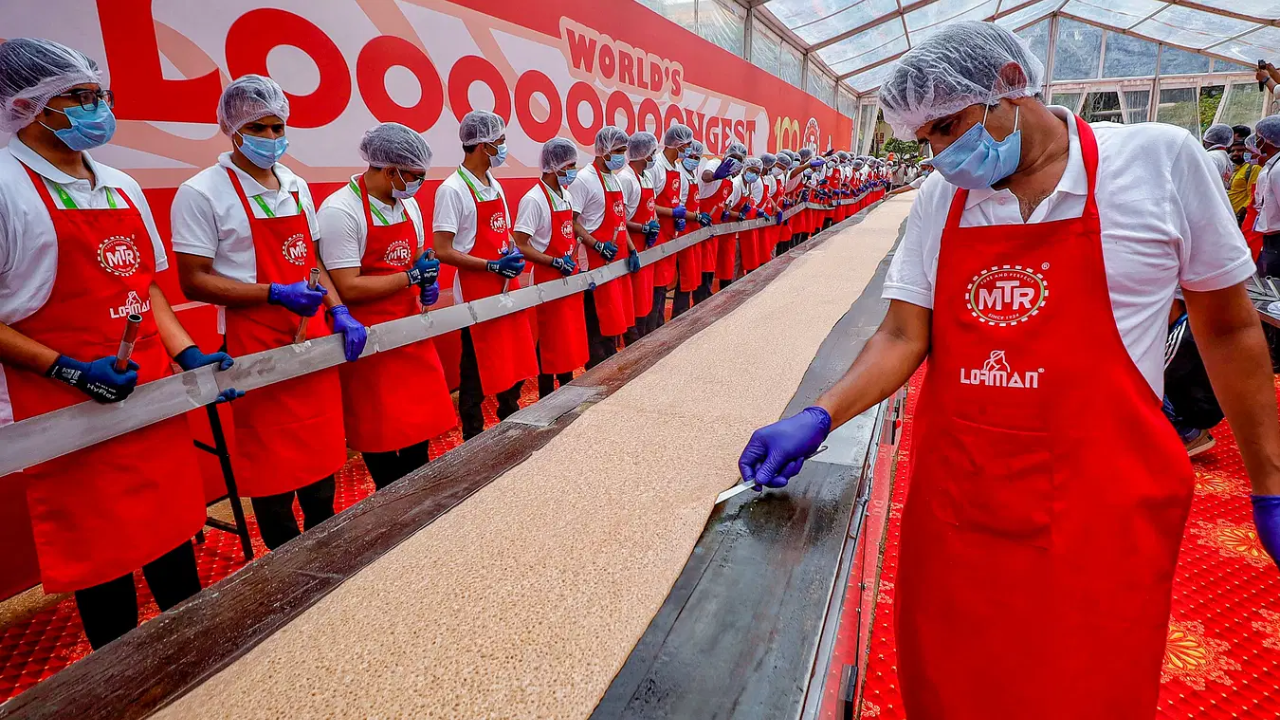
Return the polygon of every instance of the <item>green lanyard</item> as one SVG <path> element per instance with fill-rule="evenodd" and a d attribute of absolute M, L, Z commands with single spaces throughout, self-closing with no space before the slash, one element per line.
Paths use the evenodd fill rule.
<path fill-rule="evenodd" d="M 263 212 L 267 218 L 274 218 L 277 216 L 262 198 L 261 195 L 253 195 L 253 199 L 255 202 Z M 296 195 L 294 198 L 297 205 L 298 213 L 299 215 L 303 214 L 303 208 L 299 199 Z"/>
<path fill-rule="evenodd" d="M 63 204 L 65 208 L 74 210 L 79 208 L 74 201 L 61 185 L 55 182 L 54 187 L 58 195 L 59 199 Z M 110 187 L 105 187 L 109 209 L 118 209 L 117 203 Z"/>
<path fill-rule="evenodd" d="M 558 207 L 559 203 L 565 202 L 560 193 L 552 190 L 545 182 L 540 180 L 546 189 L 548 197 L 553 199 L 551 200 L 550 207 L 553 212 L 562 210 L 563 208 Z"/>
<path fill-rule="evenodd" d="M 481 201 L 480 194 L 476 186 L 472 182 L 466 172 L 465 174 L 460 166 L 457 173 L 471 190 L 476 199 L 477 203 Z"/>
<path fill-rule="evenodd" d="M 392 223 L 388 221 L 380 211 L 370 201 L 370 209 L 373 215 L 380 221 L 382 225 L 387 226 L 391 225 Z M 352 191 L 357 197 L 361 197 L 361 193 L 358 185 L 354 181 L 350 181 L 349 186 Z"/>

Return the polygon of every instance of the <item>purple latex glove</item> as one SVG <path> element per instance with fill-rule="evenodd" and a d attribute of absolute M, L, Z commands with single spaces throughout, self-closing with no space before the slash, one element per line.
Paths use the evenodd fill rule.
<path fill-rule="evenodd" d="M 367 331 L 365 327 L 351 316 L 348 308 L 344 305 L 337 305 L 327 310 L 327 312 L 333 331 L 342 333 L 344 337 L 344 352 L 347 362 L 354 362 L 360 357 L 367 341 Z"/>
<path fill-rule="evenodd" d="M 1280 561 L 1277 556 L 1280 551 L 1280 496 L 1270 495 L 1252 495 L 1253 514 L 1258 536 L 1264 548 L 1279 567 Z"/>
<path fill-rule="evenodd" d="M 686 220 L 687 210 L 684 206 L 678 206 L 672 209 L 672 215 L 675 220 Z"/>
<path fill-rule="evenodd" d="M 810 167 L 816 169 L 823 167 L 826 161 L 821 158 L 815 158 L 810 161 Z"/>
<path fill-rule="evenodd" d="M 281 306 L 297 315 L 307 317 L 313 317 L 319 308 L 328 290 L 322 285 L 317 284 L 315 289 L 309 289 L 307 281 L 299 281 L 289 284 L 271 283 L 269 289 L 268 303 Z"/>
<path fill-rule="evenodd" d="M 739 468 L 744 481 L 754 481 L 757 486 L 782 487 L 801 470 L 804 461 L 817 451 L 830 432 L 832 421 L 828 412 L 820 407 L 812 406 L 795 415 L 759 429 L 753 433 L 739 460 Z"/>
<path fill-rule="evenodd" d="M 432 306 L 438 302 L 440 294 L 440 290 L 438 282 L 420 288 L 419 301 L 424 308 Z"/>
<path fill-rule="evenodd" d="M 673 221 L 673 227 L 676 232 L 683 232 L 686 228 L 687 222 L 684 218 L 678 218 Z"/>
<path fill-rule="evenodd" d="M 778 211 L 775 215 L 775 224 L 779 225 L 783 224 L 784 220 L 782 211 Z"/>
<path fill-rule="evenodd" d="M 735 158 L 726 158 L 717 168 L 713 175 L 713 179 L 720 180 L 725 178 L 737 171 L 742 167 L 742 163 Z"/>

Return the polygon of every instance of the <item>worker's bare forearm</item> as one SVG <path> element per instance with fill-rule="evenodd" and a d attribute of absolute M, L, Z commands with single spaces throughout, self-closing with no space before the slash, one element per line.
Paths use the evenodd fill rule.
<path fill-rule="evenodd" d="M 43 375 L 50 368 L 60 355 L 56 349 L 52 349 L 12 328 L 4 323 L 0 323 L 0 363 L 29 370 Z M 85 358 L 90 361 L 98 358 Z"/>
<path fill-rule="evenodd" d="M 398 272 L 380 275 L 363 275 L 358 267 L 328 270 L 329 277 L 344 300 L 349 303 L 363 303 L 383 299 L 404 291 L 409 286 L 408 273 Z"/>
<path fill-rule="evenodd" d="M 536 249 L 532 244 L 530 235 L 519 232 L 515 232 L 513 238 L 517 247 L 525 258 L 531 262 L 550 267 L 553 259 L 551 256 Z"/>
<path fill-rule="evenodd" d="M 328 291 L 322 302 L 326 309 L 345 304 L 343 297 L 339 290 L 334 283 L 321 259 L 317 257 L 316 262 L 320 272 L 319 279 L 319 283 Z"/>
<path fill-rule="evenodd" d="M 487 261 L 456 250 L 453 246 L 454 232 L 434 232 L 433 237 L 433 245 L 437 258 L 441 263 L 461 269 L 480 272 L 487 270 Z"/>
<path fill-rule="evenodd" d="M 839 426 L 885 399 L 905 383 L 925 359 L 929 349 L 929 322 L 931 314 L 928 309 L 898 301 L 892 301 L 889 315 L 868 341 L 846 374 L 829 390 L 820 397 L 816 404 L 825 409 L 832 416 L 832 429 Z"/>
<path fill-rule="evenodd" d="M 1270 356 L 1257 313 L 1242 284 L 1232 288 L 1204 293 L 1184 292 L 1193 336 L 1211 381 L 1214 393 L 1234 433 L 1255 494 L 1280 495 L 1280 429 Z"/>
<path fill-rule="evenodd" d="M 179 283 L 185 297 L 190 300 L 231 307 L 242 307 L 266 304 L 269 298 L 270 285 L 265 283 L 248 283 L 219 276 L 212 269 L 212 259 L 181 253 L 175 253 L 178 260 Z"/>
<path fill-rule="evenodd" d="M 171 358 L 176 356 L 182 351 L 196 344 L 181 324 L 166 297 L 157 284 L 153 282 L 150 287 L 149 295 L 151 303 L 151 309 L 162 343 Z"/>

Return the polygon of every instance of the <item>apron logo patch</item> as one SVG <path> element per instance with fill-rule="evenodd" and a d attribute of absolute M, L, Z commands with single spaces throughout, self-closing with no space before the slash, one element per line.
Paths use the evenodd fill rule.
<path fill-rule="evenodd" d="M 410 262 L 412 253 L 408 241 L 404 240 L 398 240 L 391 243 L 388 247 L 384 255 L 384 262 L 395 267 L 407 267 Z"/>
<path fill-rule="evenodd" d="M 111 274 L 121 277 L 128 277 L 132 275 L 139 269 L 141 262 L 141 255 L 132 237 L 118 236 L 107 237 L 100 245 L 98 252 L 98 258 L 102 267 Z"/>
<path fill-rule="evenodd" d="M 492 230 L 499 233 L 505 233 L 507 229 L 507 220 L 504 213 L 495 213 L 491 218 L 489 223 Z"/>
<path fill-rule="evenodd" d="M 613 214 L 617 216 L 621 217 L 625 215 L 625 205 L 622 200 L 618 200 L 613 203 Z"/>
<path fill-rule="evenodd" d="M 1039 383 L 1039 378 L 1045 368 L 1039 368 L 1035 371 L 1017 372 L 1011 370 L 1003 350 L 996 350 L 991 352 L 981 369 L 961 369 L 960 374 L 961 384 L 997 387 L 1036 389 Z"/>
<path fill-rule="evenodd" d="M 1002 327 L 1024 322 L 1039 312 L 1046 303 L 1048 294 L 1047 282 L 1042 275 L 1022 266 L 1005 265 L 987 269 L 975 276 L 967 288 L 967 305 L 971 315 L 983 323 Z"/>
<path fill-rule="evenodd" d="M 656 204 L 655 199 L 650 198 L 647 203 L 647 211 L 651 213 L 655 212 Z"/>
<path fill-rule="evenodd" d="M 292 264 L 299 266 L 305 266 L 307 263 L 307 248 L 305 239 L 303 234 L 299 233 L 291 236 L 285 241 L 282 247 L 282 253 L 286 260 Z"/>
<path fill-rule="evenodd" d="M 572 240 L 574 237 L 574 229 L 572 221 L 567 220 L 562 223 L 561 229 L 561 233 L 564 238 Z"/>
<path fill-rule="evenodd" d="M 131 314 L 136 314 L 141 315 L 150 311 L 151 305 L 149 298 L 143 301 L 136 291 L 130 291 L 127 296 L 125 303 L 120 306 L 110 309 L 110 317 L 113 319 L 125 319 Z"/>

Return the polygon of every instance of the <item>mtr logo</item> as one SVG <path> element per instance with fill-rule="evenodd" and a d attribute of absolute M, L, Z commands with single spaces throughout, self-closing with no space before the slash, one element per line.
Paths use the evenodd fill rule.
<path fill-rule="evenodd" d="M 303 266 L 307 265 L 308 257 L 308 249 L 306 241 L 303 235 L 299 233 L 291 236 L 282 244 L 282 253 L 286 260 L 292 264 L 299 266 Z"/>
<path fill-rule="evenodd" d="M 1041 274 L 1024 267 L 1004 265 L 987 269 L 976 275 L 968 286 L 966 299 L 969 312 L 982 323 L 1001 327 L 1021 323 L 1040 312 L 1048 298 L 1048 283 Z M 1041 269 L 1048 269 L 1047 262 Z"/>
<path fill-rule="evenodd" d="M 101 266 L 111 274 L 121 277 L 128 277 L 134 274 L 139 268 L 141 264 L 141 255 L 132 237 L 118 236 L 111 236 L 101 242 L 98 251 L 98 258 Z"/>

